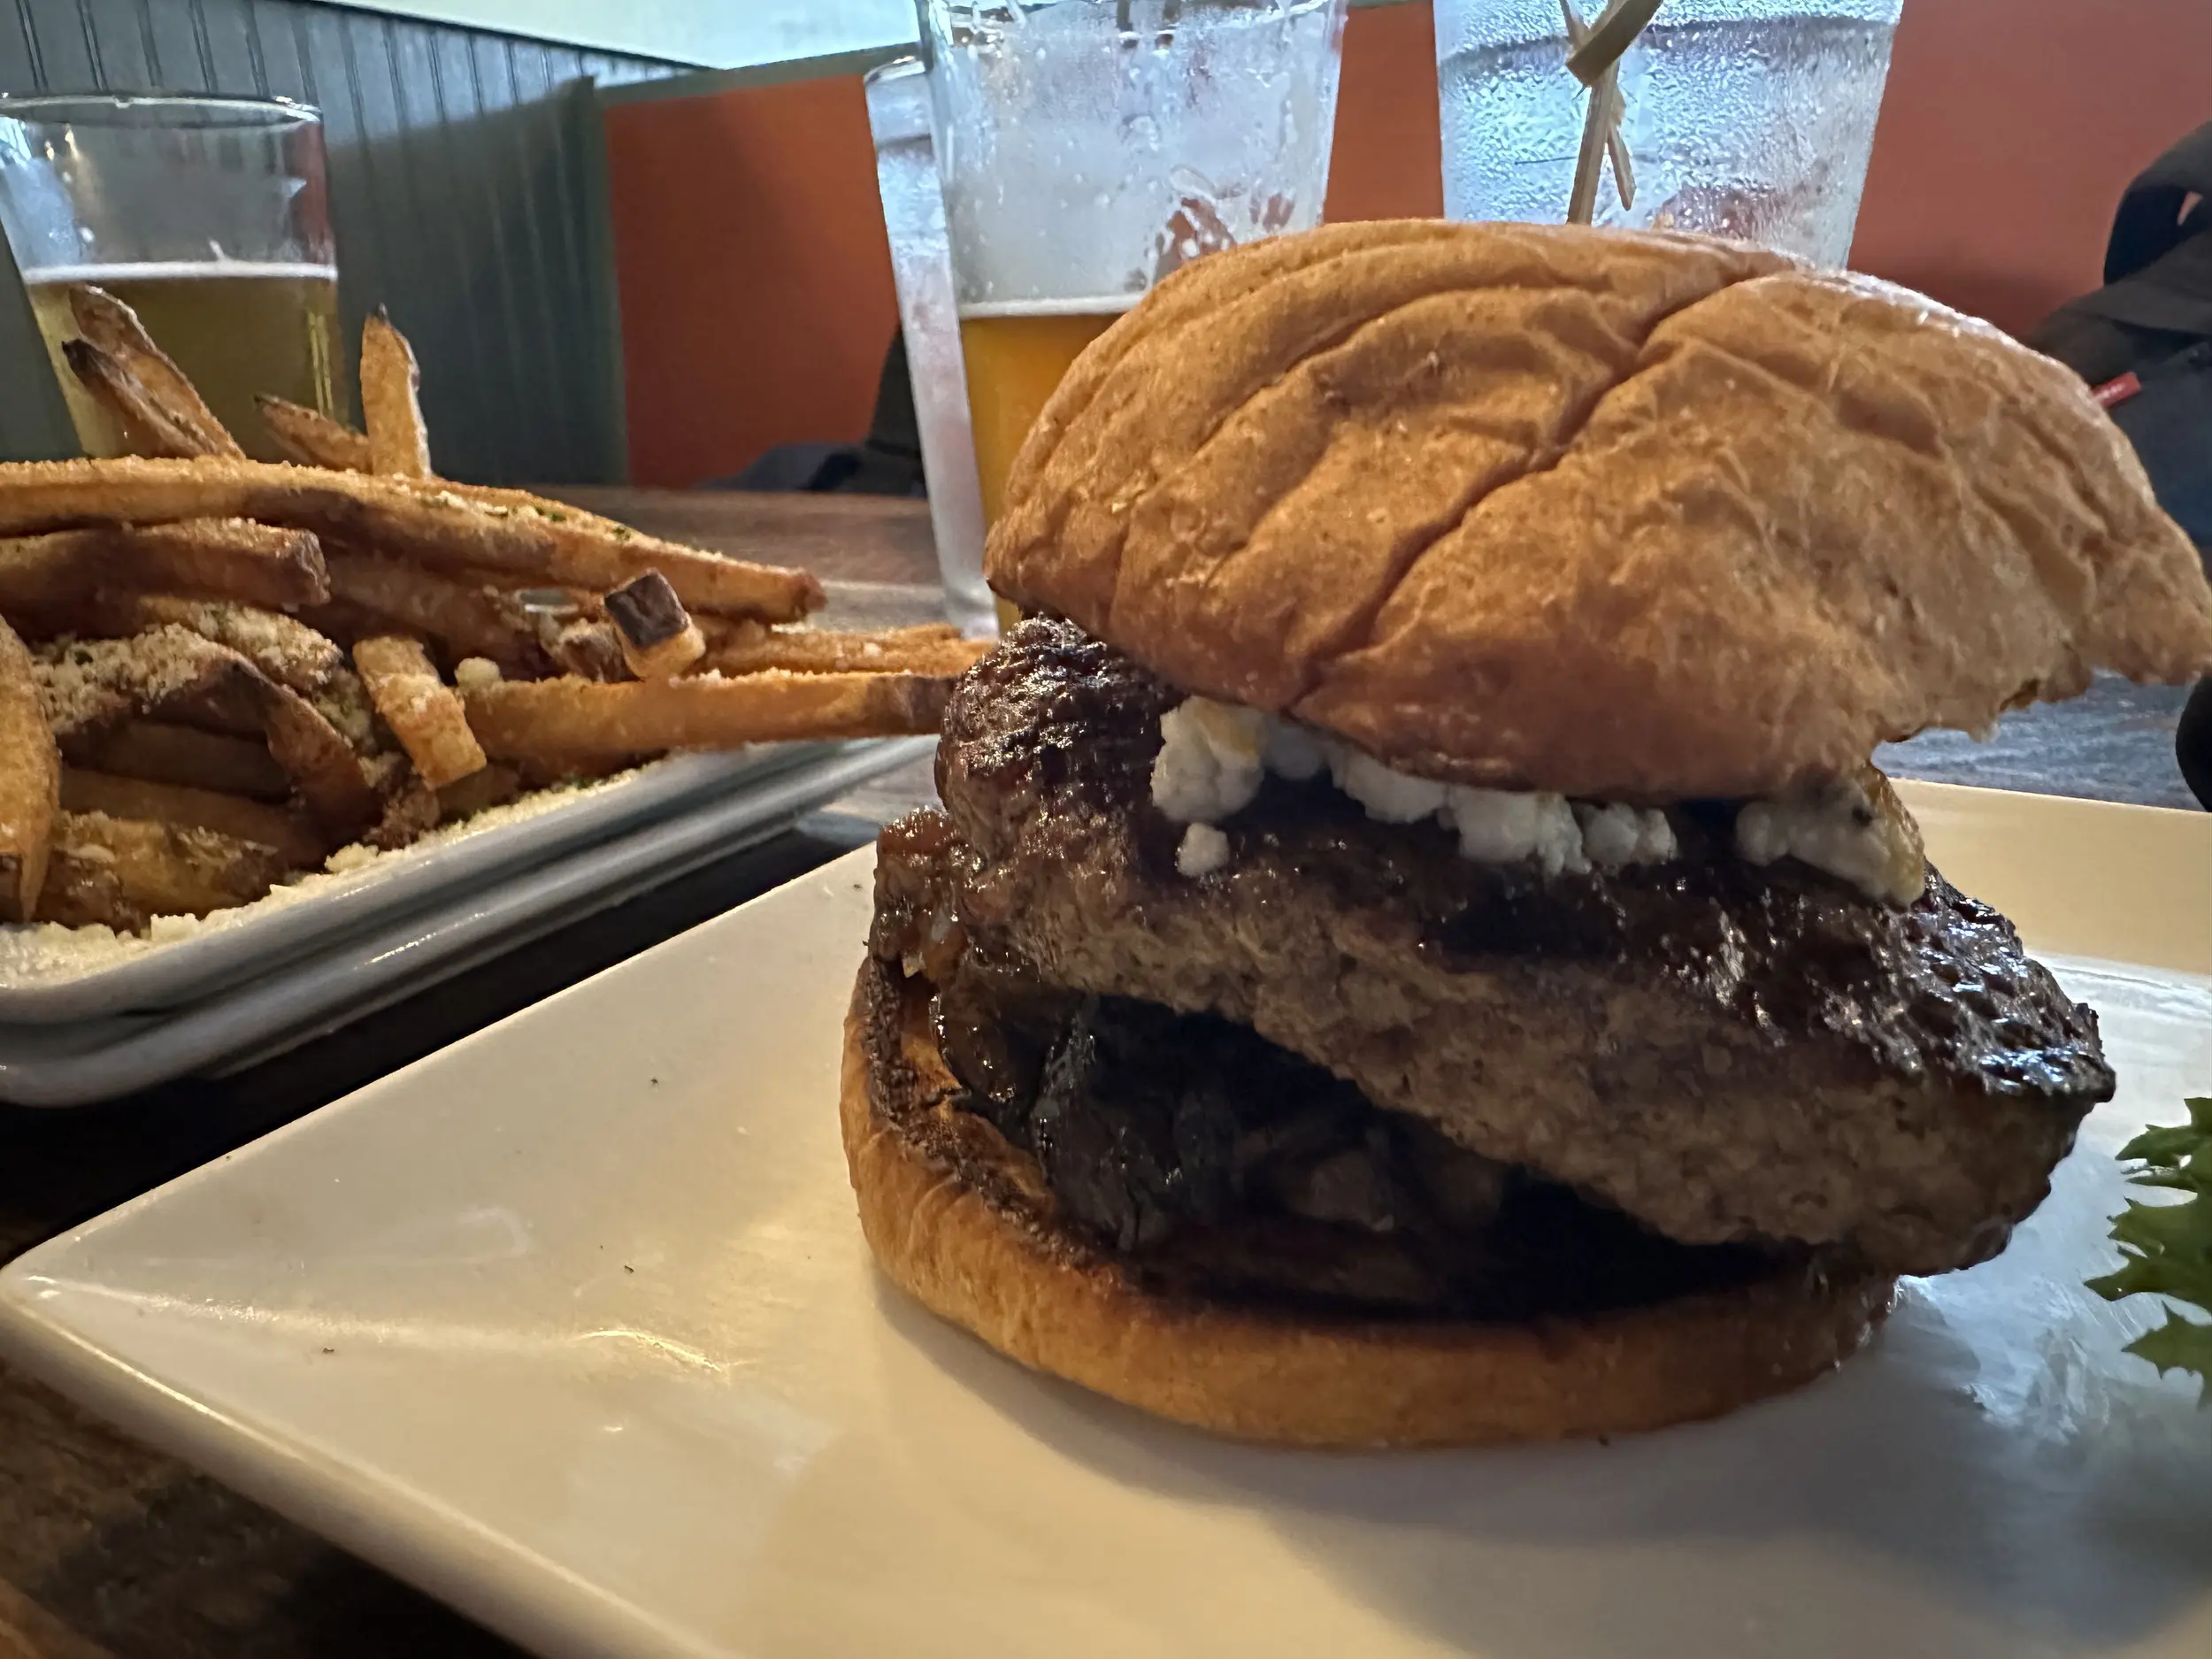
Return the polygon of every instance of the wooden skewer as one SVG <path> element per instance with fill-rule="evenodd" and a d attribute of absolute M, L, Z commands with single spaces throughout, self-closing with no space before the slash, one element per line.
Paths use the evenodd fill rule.
<path fill-rule="evenodd" d="M 1589 95 L 1585 124 L 1568 213 L 1568 223 L 1586 226 L 1594 223 L 1603 160 L 1608 145 L 1608 133 L 1617 94 L 1615 68 L 1609 67 Z"/>
<path fill-rule="evenodd" d="M 1611 116 L 1609 125 L 1608 152 L 1612 166 L 1617 190 L 1624 211 L 1633 207 L 1637 189 L 1632 158 L 1621 127 L 1625 114 L 1625 95 L 1618 87 L 1617 67 L 1611 83 Z"/>
<path fill-rule="evenodd" d="M 1577 79 L 1594 89 L 1604 73 L 1613 66 L 1655 16 L 1662 0 L 1612 0 L 1592 26 L 1586 39 L 1569 54 L 1568 67 Z"/>
<path fill-rule="evenodd" d="M 1637 169 L 1622 129 L 1622 121 L 1628 112 L 1628 98 L 1619 81 L 1619 65 L 1609 65 L 1601 80 L 1604 85 L 1590 91 L 1593 109 L 1602 101 L 1606 109 L 1604 151 L 1613 164 L 1613 185 L 1624 209 L 1637 205 Z M 1569 199 L 1569 223 L 1585 227 L 1597 217 L 1597 170 L 1587 130 L 1584 132 L 1584 152 L 1575 159 L 1575 195 Z M 1566 19 L 1566 38 L 1572 51 L 1580 51 L 1591 36 L 1591 27 L 1575 9 L 1575 0 L 1560 0 L 1560 15 Z M 1575 204 L 1581 201 L 1585 183 L 1588 183 L 1588 217 L 1575 218 Z"/>

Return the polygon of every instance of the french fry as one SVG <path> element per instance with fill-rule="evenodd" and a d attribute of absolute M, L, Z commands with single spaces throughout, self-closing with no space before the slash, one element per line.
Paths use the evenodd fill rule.
<path fill-rule="evenodd" d="M 116 544 L 123 556 L 122 578 L 144 589 L 187 593 L 282 611 L 313 603 L 327 596 L 327 580 L 319 541 L 311 532 L 234 518 L 189 518 L 164 524 L 129 526 Z"/>
<path fill-rule="evenodd" d="M 511 487 L 481 485 L 440 478 L 426 487 L 458 495 L 486 510 L 503 509 L 566 525 L 580 534 L 588 534 L 632 545 L 641 534 L 634 527 L 566 502 Z M 748 618 L 752 613 L 743 610 L 708 606 L 687 600 L 704 632 L 710 620 Z M 712 557 L 724 556 L 681 544 L 657 541 L 657 545 L 680 548 Z M 822 602 L 818 595 L 809 609 L 818 609 Z"/>
<path fill-rule="evenodd" d="M 102 813 L 58 813 L 53 837 L 53 877 L 39 897 L 35 918 L 70 925 L 101 924 L 124 931 L 142 931 L 153 915 L 202 915 L 259 899 L 285 872 L 281 857 L 269 848 L 208 830 L 112 818 Z"/>
<path fill-rule="evenodd" d="M 821 586 L 807 572 L 722 558 L 553 508 L 526 510 L 476 500 L 434 483 L 234 460 L 193 461 L 129 458 L 16 464 L 0 467 L 0 536 L 24 535 L 84 522 L 168 523 L 185 518 L 242 518 L 315 532 L 337 541 L 403 556 L 442 568 L 495 570 L 527 580 L 602 593 L 649 570 L 660 570 L 690 611 L 795 621 L 822 603 Z"/>
<path fill-rule="evenodd" d="M 437 485 L 486 508 L 499 508 L 545 517 L 618 540 L 637 534 L 633 527 L 567 503 L 511 487 L 479 485 L 442 479 Z"/>
<path fill-rule="evenodd" d="M 288 868 L 319 865 L 330 849 L 303 815 L 233 795 L 88 771 L 68 766 L 61 773 L 60 803 L 64 810 L 207 830 L 273 849 Z"/>
<path fill-rule="evenodd" d="M 652 571 L 605 595 L 601 603 L 618 638 L 621 654 L 631 672 L 638 679 L 671 679 L 689 670 L 705 652 L 704 638 L 664 577 Z"/>
<path fill-rule="evenodd" d="M 243 796 L 264 803 L 284 801 L 291 793 L 291 780 L 272 757 L 264 741 L 228 736 L 186 726 L 149 721 L 132 721 L 108 731 L 74 740 L 64 751 L 70 764 L 93 771 L 146 781 Z"/>
<path fill-rule="evenodd" d="M 349 650 L 351 644 L 359 639 L 391 630 L 392 622 L 365 608 L 335 599 L 325 603 L 303 609 L 300 618 L 344 650 Z"/>
<path fill-rule="evenodd" d="M 275 682 L 309 697 L 327 690 L 344 667 L 344 656 L 335 643 L 299 619 L 277 611 L 227 602 L 184 599 L 165 595 L 126 595 L 100 607 L 112 631 L 129 635 L 169 623 L 183 626 L 210 641 L 240 653 Z"/>
<path fill-rule="evenodd" d="M 444 684 L 419 641 L 408 638 L 385 636 L 360 641 L 353 649 L 353 658 L 376 710 L 398 740 L 425 784 L 432 790 L 442 788 L 485 767 L 487 757 L 470 728 L 464 706 L 455 690 Z"/>
<path fill-rule="evenodd" d="M 158 712 L 163 723 L 186 726 L 211 734 L 226 735 L 241 741 L 258 741 L 266 749 L 267 741 L 257 702 L 250 694 L 242 694 L 234 686 L 220 683 L 190 689 L 160 706 Z M 74 741 L 64 743 L 65 755 L 73 751 Z"/>
<path fill-rule="evenodd" d="M 596 681 L 622 681 L 633 676 L 618 632 L 610 622 L 582 617 L 562 620 L 549 615 L 539 617 L 540 642 L 546 654 L 565 674 Z"/>
<path fill-rule="evenodd" d="M 376 732 L 374 710 L 365 687 L 349 662 L 341 665 L 334 673 L 329 684 L 305 699 L 346 741 L 357 753 L 366 757 L 384 747 Z"/>
<path fill-rule="evenodd" d="M 197 446 L 181 453 L 243 458 L 244 451 L 213 413 L 187 376 L 155 343 L 131 307 L 98 287 L 76 283 L 68 289 L 73 319 L 83 340 L 121 368 L 140 388 L 167 426 Z"/>
<path fill-rule="evenodd" d="M 75 338 L 63 343 L 63 356 L 73 374 L 93 399 L 111 414 L 120 426 L 124 442 L 132 454 L 141 457 L 185 458 L 210 454 L 200 436 L 175 422 L 139 380 L 115 358 L 89 342 Z"/>
<path fill-rule="evenodd" d="M 520 675 L 539 675 L 550 668 L 529 615 L 511 595 L 465 580 L 426 571 L 382 556 L 334 548 L 326 556 L 332 597 L 358 609 L 382 626 L 371 629 L 347 628 L 349 633 L 401 632 L 430 637 L 453 657 L 482 657 L 499 664 L 503 671 Z"/>
<path fill-rule="evenodd" d="M 282 610 L 322 603 L 330 596 L 323 558 L 314 534 L 236 519 L 188 518 L 158 525 L 104 524 L 0 541 L 0 612 L 12 618 L 57 618 L 65 626 L 104 594 L 157 592 L 198 595 Z"/>
<path fill-rule="evenodd" d="M 359 374 L 364 417 L 373 472 L 406 478 L 433 478 L 426 430 L 419 403 L 419 369 L 409 342 L 380 309 L 365 320 Z"/>
<path fill-rule="evenodd" d="M 514 768 L 499 763 L 489 763 L 480 770 L 438 790 L 440 822 L 452 822 L 467 818 L 481 811 L 511 802 L 522 792 L 523 781 Z"/>
<path fill-rule="evenodd" d="M 684 630 L 652 646 L 641 649 L 633 645 L 627 636 L 616 630 L 622 643 L 622 656 L 633 677 L 642 679 L 667 679 L 682 675 L 697 664 L 705 649 L 695 626 L 687 624 Z"/>
<path fill-rule="evenodd" d="M 934 624 L 871 632 L 844 632 L 802 627 L 772 629 L 740 622 L 723 628 L 723 639 L 706 653 L 700 667 L 731 676 L 775 670 L 803 673 L 866 672 L 957 675 L 990 649 L 989 641 L 965 640 L 949 625 Z"/>
<path fill-rule="evenodd" d="M 56 742 L 43 712 L 30 655 L 14 632 L 0 621 L 0 919 L 22 922 L 33 917 L 48 867 L 52 828 L 58 804 L 59 758 Z"/>
<path fill-rule="evenodd" d="M 533 682 L 507 681 L 469 687 L 463 694 L 471 726 L 489 756 L 522 760 L 588 760 L 685 749 L 724 749 L 777 740 L 849 738 L 931 732 L 939 726 L 951 682 L 946 678 L 901 675 L 762 673 L 741 679 L 698 678 L 603 684 L 570 678 Z"/>
<path fill-rule="evenodd" d="M 449 483 L 434 476 L 413 350 L 380 311 L 363 332 L 364 433 L 282 398 L 257 400 L 266 428 L 297 466 L 252 463 L 127 306 L 89 286 L 70 295 L 81 338 L 67 347 L 73 369 L 122 423 L 141 456 L 119 460 L 0 465 L 0 916 L 142 929 L 160 915 L 198 915 L 256 899 L 285 874 L 349 841 L 393 849 L 550 780 L 600 775 L 668 749 L 932 730 L 941 718 L 950 676 L 974 656 L 944 628 L 821 641 L 779 629 L 821 606 L 822 587 L 809 573 L 720 557 L 520 490 Z M 743 680 L 690 673 L 711 651 L 749 669 Z M 24 868 L 34 841 L 45 870 Z"/>
<path fill-rule="evenodd" d="M 361 836 L 362 842 L 382 850 L 395 849 L 412 843 L 437 826 L 442 810 L 442 799 L 411 766 L 403 766 L 386 794 L 383 810 L 378 821 Z"/>
<path fill-rule="evenodd" d="M 300 695 L 273 682 L 241 655 L 175 625 L 167 625 L 126 641 L 76 641 L 34 661 L 33 672 L 48 723 L 59 742 L 93 739 L 132 718 L 196 702 L 248 711 L 259 724 L 273 758 L 289 775 L 318 826 L 340 843 L 376 816 L 380 804 L 354 749 L 324 714 Z"/>
<path fill-rule="evenodd" d="M 264 393 L 256 401 L 268 433 L 288 458 L 301 465 L 334 470 L 367 472 L 373 470 L 369 437 L 313 409 Z"/>
<path fill-rule="evenodd" d="M 71 926 L 104 926 L 119 933 L 144 933 L 153 913 L 142 900 L 126 900 L 117 871 L 101 849 L 55 848 L 32 920 Z"/>
<path fill-rule="evenodd" d="M 305 699 L 264 680 L 270 694 L 262 700 L 261 717 L 271 755 L 293 780 L 308 810 L 324 830 L 340 845 L 364 822 L 376 814 L 375 793 L 367 786 L 357 754 L 325 716 Z"/>
<path fill-rule="evenodd" d="M 58 742 L 66 747 L 97 736 L 168 704 L 187 702 L 218 689 L 242 673 L 260 678 L 248 664 L 180 628 L 142 639 L 102 641 L 76 641 L 43 649 L 34 659 L 33 672 L 45 718 Z"/>

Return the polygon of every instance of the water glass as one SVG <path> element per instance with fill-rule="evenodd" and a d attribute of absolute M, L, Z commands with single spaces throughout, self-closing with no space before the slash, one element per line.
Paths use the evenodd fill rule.
<path fill-rule="evenodd" d="M 907 57 L 879 67 L 864 77 L 865 97 L 875 145 L 878 177 L 919 435 L 931 519 L 949 619 L 969 634 L 987 634 L 996 626 L 993 601 L 983 577 L 984 520 L 972 441 L 944 204 L 931 133 L 926 72 L 918 59 Z"/>
<path fill-rule="evenodd" d="M 1902 0 L 1667 0 L 1617 65 L 1636 200 L 1624 208 L 1609 167 L 1599 190 L 1597 224 L 1702 232 L 1764 243 L 1833 267 L 1847 261 Z M 1567 217 L 1588 93 L 1565 67 L 1570 44 L 1560 0 L 1435 0 L 1446 214 L 1454 219 L 1560 222 Z M 1579 0 L 1585 22 L 1595 22 L 1600 0 Z"/>

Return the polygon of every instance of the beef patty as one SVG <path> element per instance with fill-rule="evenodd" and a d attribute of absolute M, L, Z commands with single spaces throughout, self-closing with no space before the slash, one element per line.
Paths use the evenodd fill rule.
<path fill-rule="evenodd" d="M 1600 1313 L 1746 1286 L 1781 1272 L 1822 1275 L 1832 1263 L 1805 1249 L 1678 1244 L 1559 1185 L 1465 1151 L 1421 1119 L 1374 1108 L 1353 1086 L 1236 1024 L 1121 998 L 1087 995 L 1040 985 L 1018 964 L 986 959 L 957 929 L 938 929 L 950 839 L 941 816 L 918 814 L 886 832 L 872 949 L 908 995 L 927 997 L 933 1047 L 955 1083 L 943 1103 L 989 1122 L 1051 1195 L 1056 1221 L 1118 1258 L 1152 1293 L 1325 1314 L 1505 1322 Z"/>
<path fill-rule="evenodd" d="M 1985 1259 L 2040 1198 L 2083 1114 L 2113 1090 L 2090 1010 L 2070 1003 L 2001 917 L 1932 875 L 1925 895 L 1909 910 L 1883 906 L 1817 872 L 1788 863 L 1755 869 L 1728 850 L 1729 807 L 1693 803 L 1671 813 L 1684 856 L 1668 864 L 1543 878 L 1531 867 L 1471 864 L 1436 825 L 1377 825 L 1332 789 L 1274 782 L 1228 824 L 1228 866 L 1197 880 L 1176 873 L 1174 826 L 1148 801 L 1160 715 L 1179 695 L 1064 621 L 1031 618 L 963 679 L 948 710 L 938 775 L 951 827 L 936 856 L 933 923 L 1044 986 L 1218 1017 L 1347 1080 L 1375 1106 L 1429 1122 L 1463 1148 L 1574 1188 L 1683 1243 L 1788 1242 L 1841 1247 L 1888 1271 L 1932 1272 Z"/>

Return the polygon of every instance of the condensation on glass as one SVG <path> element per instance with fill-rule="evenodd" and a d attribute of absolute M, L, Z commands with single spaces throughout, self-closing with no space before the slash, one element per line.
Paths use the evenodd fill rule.
<path fill-rule="evenodd" d="M 1072 359 L 1160 278 L 1206 252 L 1318 224 L 1323 214 L 1334 122 L 1346 0 L 1048 0 L 1048 4 L 972 4 L 923 0 L 921 13 L 978 468 L 986 518 L 996 518 L 1008 472 L 1035 418 Z"/>
<path fill-rule="evenodd" d="M 1668 0 L 1618 65 L 1637 196 L 1632 208 L 1623 208 L 1609 178 L 1599 194 L 1599 225 L 1691 230 L 1763 243 L 1836 267 L 1847 261 L 1902 0 Z M 1562 222 L 1567 215 L 1587 94 L 1566 68 L 1568 44 L 1558 0 L 1435 0 L 1446 212 L 1453 219 Z M 1598 0 L 1581 0 L 1584 17 L 1595 19 Z"/>
<path fill-rule="evenodd" d="M 926 73 L 919 59 L 908 58 L 880 66 L 865 77 L 864 87 L 934 537 L 949 618 L 966 634 L 988 634 L 995 626 L 994 606 L 981 571 L 985 529 L 971 428 L 946 216 L 932 138 Z"/>

